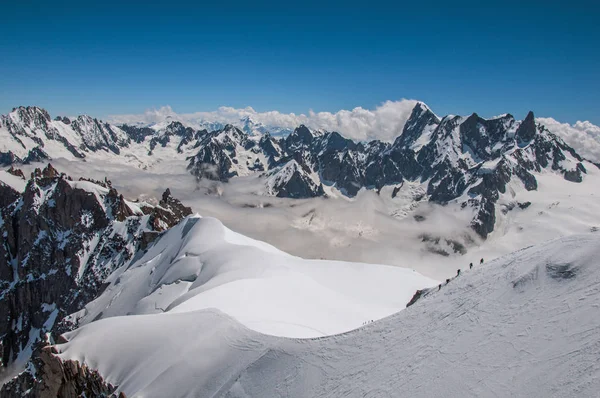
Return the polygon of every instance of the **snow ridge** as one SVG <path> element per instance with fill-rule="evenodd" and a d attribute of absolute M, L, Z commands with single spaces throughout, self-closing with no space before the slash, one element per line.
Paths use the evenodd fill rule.
<path fill-rule="evenodd" d="M 67 335 L 68 343 L 58 346 L 62 359 L 75 359 L 94 365 L 105 378 L 128 396 L 162 397 L 211 396 L 218 394 L 230 397 L 263 396 L 291 397 L 372 396 L 391 397 L 399 394 L 414 397 L 446 396 L 450 397 L 479 396 L 594 396 L 600 386 L 600 367 L 597 360 L 600 350 L 597 335 L 600 323 L 597 313 L 600 303 L 600 271 L 595 260 L 600 254 L 600 239 L 597 233 L 563 238 L 523 250 L 468 270 L 403 311 L 345 334 L 310 340 L 285 339 L 262 335 L 242 326 L 233 319 L 214 309 L 141 316 L 116 316 L 89 324 Z"/>
<path fill-rule="evenodd" d="M 404 308 L 416 289 L 438 284 L 437 282 L 408 269 L 380 265 L 310 260 L 305 260 L 286 254 L 267 244 L 252 240 L 227 229 L 217 219 L 195 216 L 186 219 L 165 234 L 140 258 L 126 269 L 122 267 L 106 281 L 111 284 L 99 298 L 86 306 L 86 315 L 78 320 L 81 325 L 97 319 L 122 315 L 169 314 L 187 313 L 209 308 L 216 308 L 235 318 L 248 327 L 263 333 L 291 337 L 316 337 L 338 333 L 359 327 L 368 319 L 377 319 Z"/>

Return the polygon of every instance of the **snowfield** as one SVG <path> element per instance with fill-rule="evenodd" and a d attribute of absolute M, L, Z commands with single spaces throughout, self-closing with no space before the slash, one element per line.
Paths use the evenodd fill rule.
<path fill-rule="evenodd" d="M 58 346 L 62 358 L 79 360 L 96 369 L 129 397 L 423 397 L 540 396 L 545 397 L 596 396 L 600 388 L 600 263 L 600 235 L 594 233 L 563 238 L 513 253 L 463 272 L 440 290 L 436 288 L 408 309 L 350 332 L 318 339 L 291 339 L 265 335 L 242 325 L 245 320 L 223 314 L 228 308 L 214 309 L 202 303 L 201 292 L 183 300 L 191 285 L 210 284 L 241 279 L 226 274 L 241 275 L 246 271 L 227 261 L 221 262 L 228 270 L 217 276 L 210 264 L 213 252 L 237 252 L 215 230 L 220 225 L 215 219 L 187 219 L 164 237 L 127 271 L 113 277 L 113 284 L 99 300 L 93 303 L 87 316 L 95 316 L 104 307 L 104 319 L 90 323 L 66 335 L 69 342 Z M 334 308 L 336 295 L 315 298 L 317 285 L 327 281 L 328 262 L 316 263 L 305 274 L 319 281 L 295 301 L 282 297 L 272 299 L 283 306 L 296 305 L 290 312 L 305 306 L 319 305 L 311 311 L 350 323 L 351 313 L 363 311 L 364 307 L 342 310 Z M 169 293 L 172 309 L 166 312 L 136 309 L 136 299 L 152 290 L 158 280 L 171 281 L 173 273 L 192 275 L 199 260 L 207 266 L 188 286 Z M 390 298 L 386 283 L 371 287 L 372 280 L 356 281 L 353 277 L 363 276 L 357 264 L 346 276 L 340 273 L 336 282 L 347 286 L 346 295 L 360 284 L 372 294 L 362 296 L 363 305 L 372 308 Z M 253 271 L 261 270 L 261 290 L 280 283 L 285 272 L 274 270 L 270 255 L 262 263 L 254 264 L 260 250 L 251 245 L 238 247 Z M 275 251 L 270 254 L 286 264 L 286 270 L 296 270 L 294 257 Z M 181 234 L 188 230 L 176 248 L 161 242 L 172 233 Z M 221 299 L 245 302 L 244 287 L 239 287 L 240 300 L 226 296 L 232 291 L 224 291 Z M 393 279 L 383 268 L 372 267 L 373 274 Z M 215 276 L 208 282 L 202 273 L 211 269 Z M 193 238 L 206 244 L 193 247 L 188 244 Z M 187 257 L 172 257 L 176 253 L 188 253 Z M 154 276 L 142 278 L 151 269 Z M 215 245 L 225 245 L 225 250 L 218 250 Z"/>
<path fill-rule="evenodd" d="M 249 328 L 262 333 L 288 337 L 317 337 L 339 333 L 360 327 L 364 322 L 385 317 L 404 308 L 417 289 L 438 285 L 437 281 L 423 276 L 410 269 L 381 265 L 300 259 L 283 252 L 268 244 L 251 239 L 227 229 L 216 219 L 196 216 L 187 218 L 166 233 L 138 259 L 134 259 L 129 267 L 117 270 L 108 280 L 111 284 L 99 298 L 87 305 L 79 321 L 81 325 L 96 319 L 124 315 L 192 313 L 202 309 L 215 308 L 233 317 Z"/>

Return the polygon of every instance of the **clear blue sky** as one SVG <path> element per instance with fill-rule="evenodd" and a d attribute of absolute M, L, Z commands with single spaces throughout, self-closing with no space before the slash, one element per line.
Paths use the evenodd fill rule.
<path fill-rule="evenodd" d="M 509 112 L 521 117 L 531 108 L 540 116 L 552 116 L 562 121 L 589 120 L 600 125 L 600 6 L 598 1 L 531 1 L 475 2 L 397 1 L 391 4 L 313 1 L 267 3 L 259 1 L 229 1 L 221 9 L 214 0 L 211 5 L 160 2 L 97 1 L 95 6 L 77 2 L 3 1 L 0 26 L 0 114 L 18 105 L 41 105 L 54 114 L 89 114 L 103 118 L 108 114 L 135 113 L 168 104 L 177 112 L 208 111 L 223 105 L 238 107 L 251 106 L 260 111 L 276 109 L 283 112 L 332 111 L 360 106 L 371 108 L 386 100 L 406 98 L 424 100 L 438 113 L 468 114 L 474 111 L 485 116 Z"/>

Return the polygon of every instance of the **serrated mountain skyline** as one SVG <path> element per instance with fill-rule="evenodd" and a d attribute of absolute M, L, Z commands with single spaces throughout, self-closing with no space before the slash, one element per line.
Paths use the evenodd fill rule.
<path fill-rule="evenodd" d="M 250 133 L 230 124 L 214 131 L 195 129 L 177 121 L 169 120 L 149 126 L 112 125 L 87 116 L 71 119 L 58 116 L 53 120 L 45 110 L 37 107 L 20 107 L 0 119 L 0 132 L 4 138 L 0 148 L 0 162 L 5 165 L 43 161 L 58 157 L 77 159 L 101 156 L 112 162 L 138 162 L 140 168 L 151 167 L 166 158 L 178 159 L 196 179 L 226 182 L 233 178 L 256 175 L 260 177 L 254 184 L 255 194 L 291 198 L 304 198 L 341 195 L 350 198 L 355 197 L 362 188 L 380 193 L 389 186 L 392 200 L 406 183 L 416 184 L 422 192 L 412 199 L 416 202 L 423 200 L 443 205 L 453 202 L 472 215 L 470 226 L 484 240 L 494 229 L 499 215 L 495 204 L 513 182 L 529 191 L 538 189 L 537 175 L 549 171 L 561 176 L 565 184 L 578 183 L 588 176 L 588 168 L 599 168 L 598 164 L 584 158 L 571 146 L 536 120 L 532 111 L 521 121 L 508 114 L 489 119 L 482 118 L 475 113 L 465 117 L 452 115 L 439 117 L 424 103 L 416 102 L 403 126 L 403 131 L 392 143 L 376 140 L 367 142 L 353 141 L 337 133 L 311 129 L 302 124 L 283 137 L 274 137 L 269 133 L 248 129 Z M 249 120 L 245 119 L 242 128 L 247 127 Z"/>

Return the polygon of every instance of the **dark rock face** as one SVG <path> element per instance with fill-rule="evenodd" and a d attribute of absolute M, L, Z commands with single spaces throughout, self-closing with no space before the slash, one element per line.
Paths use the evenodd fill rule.
<path fill-rule="evenodd" d="M 269 178 L 271 191 L 275 193 L 275 196 L 282 197 L 287 197 L 299 199 L 315 197 L 324 195 L 324 191 L 322 185 L 317 185 L 310 177 L 306 168 L 299 165 L 295 160 L 291 161 Z"/>
<path fill-rule="evenodd" d="M 434 129 L 440 122 L 438 117 L 422 103 L 418 103 L 412 111 L 410 116 L 405 125 L 402 134 L 397 137 L 394 143 L 394 147 L 408 148 L 414 144 L 426 129 Z"/>
<path fill-rule="evenodd" d="M 96 182 L 85 180 L 75 182 L 49 165 L 42 170 L 36 168 L 22 193 L 0 183 L 0 234 L 4 237 L 0 246 L 0 318 L 0 340 L 2 367 L 11 366 L 18 355 L 36 352 L 37 347 L 47 343 L 46 332 L 54 338 L 77 325 L 64 317 L 81 309 L 102 291 L 105 278 L 118 268 L 128 263 L 142 246 L 147 246 L 160 232 L 172 226 L 191 213 L 191 209 L 184 206 L 166 190 L 158 206 L 140 204 L 141 212 L 130 207 L 127 201 L 110 185 L 110 181 Z M 31 388 L 25 374 L 16 385 Z"/>
<path fill-rule="evenodd" d="M 406 307 L 409 307 L 415 303 L 420 299 L 424 292 L 423 290 L 417 290 L 411 299 L 406 305 Z"/>
<path fill-rule="evenodd" d="M 22 170 L 14 168 L 12 165 L 7 171 L 10 174 L 25 180 L 25 176 Z"/>
<path fill-rule="evenodd" d="M 285 140 L 285 144 L 287 149 L 297 149 L 308 146 L 313 142 L 314 136 L 306 126 L 301 125 L 293 131 Z"/>
<path fill-rule="evenodd" d="M 40 398 L 66 398 L 89 397 L 122 398 L 126 398 L 124 393 L 117 395 L 115 386 L 106 382 L 98 372 L 77 361 L 68 360 L 64 361 L 59 358 L 53 347 L 47 346 L 42 348 L 36 359 L 38 372 L 38 378 L 30 381 L 32 387 L 24 392 L 18 383 L 20 379 L 15 379 L 5 385 L 0 393 L 0 398 L 15 398 L 19 397 Z"/>
<path fill-rule="evenodd" d="M 22 160 L 20 159 L 12 152 L 11 151 L 5 152 L 0 151 L 0 166 L 5 166 L 12 165 L 18 163 L 22 163 Z"/>
<path fill-rule="evenodd" d="M 238 163 L 236 148 L 240 147 L 245 148 L 248 144 L 248 136 L 240 130 L 230 125 L 226 125 L 222 130 L 213 131 L 202 136 L 195 146 L 199 148 L 197 154 L 187 159 L 189 163 L 187 167 L 191 174 L 200 179 L 207 179 L 227 182 L 230 178 L 238 175 L 235 165 Z"/>
<path fill-rule="evenodd" d="M 166 230 L 177 224 L 182 219 L 187 216 L 192 214 L 191 208 L 185 206 L 177 199 L 172 196 L 169 188 L 167 188 L 163 194 L 158 206 L 150 208 L 146 207 L 141 207 L 145 214 L 150 214 L 150 218 L 149 223 L 152 227 L 152 231 L 161 232 Z M 143 238 L 148 240 L 148 237 Z"/>
<path fill-rule="evenodd" d="M 270 163 L 271 163 L 277 158 L 281 156 L 280 149 L 278 149 L 278 143 L 272 139 L 272 137 L 267 133 L 261 137 L 259 142 L 259 146 L 266 155 Z"/>
<path fill-rule="evenodd" d="M 7 185 L 0 181 L 0 208 L 3 208 L 16 201 L 20 197 L 20 193 L 15 190 L 11 187 Z"/>
<path fill-rule="evenodd" d="M 533 112 L 530 111 L 522 122 L 519 126 L 516 132 L 516 137 L 523 143 L 531 141 L 535 137 L 537 129 L 536 126 Z"/>
<path fill-rule="evenodd" d="M 439 290 L 444 288 L 445 284 L 438 287 L 426 288 L 421 290 L 417 290 L 411 299 L 406 305 L 406 309 L 407 308 L 413 305 L 420 300 L 433 293 Z M 452 280 L 455 278 L 449 278 L 451 279 L 447 279 L 446 284 Z"/>
<path fill-rule="evenodd" d="M 572 170 L 565 170 L 564 173 L 564 178 L 569 181 L 578 183 L 583 181 L 583 174 L 586 174 L 587 172 L 585 168 L 582 163 L 577 163 L 576 169 Z"/>
<path fill-rule="evenodd" d="M 148 127 L 142 127 L 130 126 L 125 124 L 120 126 L 121 129 L 127 133 L 127 134 L 134 142 L 139 143 L 144 142 L 145 138 L 149 136 L 153 136 L 156 132 L 154 130 Z"/>
<path fill-rule="evenodd" d="M 34 162 L 42 162 L 47 160 L 50 158 L 48 154 L 42 149 L 40 147 L 36 147 L 28 152 L 27 156 L 22 160 L 22 163 L 26 164 L 30 164 Z"/>

